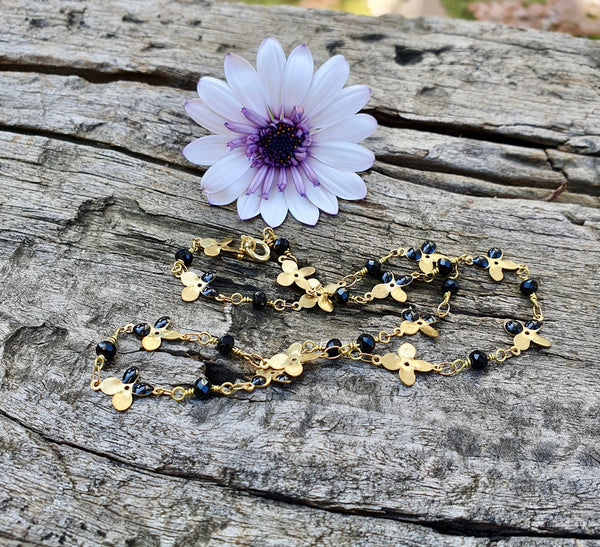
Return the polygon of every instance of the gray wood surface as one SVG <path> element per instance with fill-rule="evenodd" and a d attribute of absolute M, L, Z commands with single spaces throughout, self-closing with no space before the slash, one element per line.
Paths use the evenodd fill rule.
<path fill-rule="evenodd" d="M 499 26 L 433 19 L 365 18 L 332 12 L 160 0 L 129 2 L 1 0 L 3 29 L 0 46 L 0 539 L 2 545 L 456 545 L 475 546 L 600 545 L 600 405 L 598 383 L 600 112 L 599 106 L 600 44 L 557 34 L 521 31 Z M 381 123 L 368 145 L 378 161 L 365 176 L 369 192 L 363 202 L 341 202 L 339 217 L 323 216 L 315 228 L 288 219 L 277 232 L 291 240 L 297 258 L 318 268 L 321 281 L 332 281 L 388 249 L 434 239 L 447 254 L 479 254 L 496 245 L 510 258 L 527 264 L 540 283 L 550 349 L 534 349 L 480 375 L 471 370 L 452 378 L 424 374 L 408 389 L 390 372 L 355 362 L 315 364 L 293 385 L 184 405 L 157 398 L 138 401 L 123 415 L 112 409 L 109 398 L 88 388 L 95 344 L 122 324 L 171 315 L 178 330 L 233 334 L 239 345 L 269 356 L 297 340 L 355 339 L 359 332 L 375 332 L 397 324 L 399 307 L 387 301 L 331 314 L 255 312 L 207 301 L 183 304 L 180 283 L 168 273 L 174 252 L 196 236 L 259 235 L 262 221 L 240 222 L 233 207 L 211 208 L 199 188 L 201 171 L 181 157 L 182 146 L 205 133 L 182 110 L 201 74 L 221 78 L 224 53 L 232 50 L 252 60 L 264 35 L 277 36 L 288 52 L 295 43 L 308 43 L 318 65 L 335 52 L 348 57 L 352 83 L 367 83 L 374 91 L 367 108 Z M 465 356 L 477 346 L 490 351 L 508 341 L 501 328 L 505 318 L 528 318 L 530 311 L 514 280 L 497 285 L 484 275 L 468 271 L 438 339 L 410 338 L 422 357 L 436 362 Z M 106 376 L 137 364 L 148 381 L 169 386 L 191 381 L 206 370 L 217 377 L 242 378 L 248 371 L 238 362 L 179 344 L 165 344 L 156 354 L 139 353 L 136 341 L 127 340 Z M 255 286 L 284 297 L 292 293 L 274 285 L 278 266 L 207 258 L 196 260 L 195 270 L 217 269 L 227 289 L 249 293 Z M 410 300 L 425 311 L 438 305 L 437 284 Z M 565 183 L 568 190 L 550 202 L 546 198 Z M 394 271 L 409 271 L 406 263 L 396 262 Z"/>

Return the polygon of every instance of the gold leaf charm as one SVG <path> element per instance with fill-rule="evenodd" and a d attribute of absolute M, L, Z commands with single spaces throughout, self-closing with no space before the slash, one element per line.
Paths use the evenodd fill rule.
<path fill-rule="evenodd" d="M 176 331 L 168 330 L 171 325 L 170 317 L 164 316 L 157 320 L 154 326 L 151 330 L 149 334 L 142 338 L 142 347 L 147 351 L 154 351 L 160 347 L 162 340 L 177 340 L 182 338 L 182 335 Z"/>
<path fill-rule="evenodd" d="M 437 337 L 439 333 L 431 324 L 435 319 L 427 320 L 418 315 L 413 309 L 410 308 L 403 311 L 402 316 L 404 320 L 400 325 L 401 333 L 403 335 L 413 335 L 419 332 L 421 332 L 426 335 L 433 338 Z"/>
<path fill-rule="evenodd" d="M 415 347 L 408 343 L 404 343 L 399 348 L 397 354 L 387 354 L 382 357 L 381 363 L 387 370 L 394 371 L 398 370 L 400 379 L 405 385 L 410 386 L 414 384 L 416 379 L 415 371 L 423 372 L 427 372 L 434 369 L 434 365 L 426 361 L 415 359 L 416 353 Z"/>
<path fill-rule="evenodd" d="M 270 369 L 282 370 L 291 377 L 296 377 L 302 374 L 303 370 L 303 363 L 315 360 L 320 357 L 320 353 L 302 353 L 302 343 L 296 342 L 289 346 L 285 353 L 278 353 L 266 361 Z"/>
<path fill-rule="evenodd" d="M 139 378 L 139 372 L 136 367 L 132 367 L 125 372 L 122 380 L 115 377 L 111 377 L 107 378 L 100 383 L 99 388 L 103 393 L 112 397 L 112 403 L 114 408 L 119 411 L 127 410 L 133 402 L 132 389 L 135 383 Z"/>
<path fill-rule="evenodd" d="M 507 333 L 514 336 L 513 342 L 515 347 L 522 351 L 528 350 L 531 344 L 532 343 L 545 348 L 552 346 L 549 340 L 539 334 L 539 331 L 542 327 L 542 323 L 534 320 L 527 321 L 523 326 L 522 322 L 509 320 L 505 322 L 504 327 Z"/>
<path fill-rule="evenodd" d="M 328 312 L 332 312 L 334 309 L 334 305 L 331 296 L 335 290 L 343 286 L 339 284 L 330 284 L 323 288 L 318 280 L 312 278 L 306 281 L 308 281 L 311 288 L 300 298 L 299 302 L 302 308 L 309 309 L 318 304 L 321 309 Z"/>
<path fill-rule="evenodd" d="M 504 278 L 503 270 L 513 271 L 518 269 L 519 265 L 511 261 L 503 259 L 503 251 L 497 248 L 493 248 L 488 251 L 489 263 L 489 273 L 493 280 L 500 281 Z"/>
<path fill-rule="evenodd" d="M 233 242 L 233 238 L 228 238 L 218 242 L 214 239 L 210 238 L 200 238 L 197 240 L 202 247 L 205 255 L 213 257 L 218 256 L 222 250 L 233 252 L 237 252 L 238 250 L 228 245 Z"/>
<path fill-rule="evenodd" d="M 412 282 L 412 276 L 404 276 L 397 281 L 391 273 L 391 278 L 389 282 L 382 283 L 377 285 L 372 289 L 371 294 L 376 298 L 381 299 L 385 298 L 389 295 L 391 295 L 393 299 L 399 302 L 405 302 L 407 299 L 407 295 L 403 288 Z"/>
<path fill-rule="evenodd" d="M 292 260 L 284 260 L 281 265 L 283 271 L 277 278 L 277 284 L 284 286 L 289 286 L 295 283 L 299 287 L 305 290 L 311 289 L 311 286 L 306 278 L 307 277 L 314 274 L 316 271 L 314 267 L 304 267 L 299 269 L 297 263 Z"/>
<path fill-rule="evenodd" d="M 180 280 L 185 287 L 182 291 L 181 295 L 183 300 L 187 302 L 195 301 L 201 294 L 208 297 L 214 297 L 218 295 L 218 291 L 209 284 L 216 278 L 216 274 L 213 272 L 204 273 L 200 278 L 195 272 L 187 271 L 181 275 Z"/>

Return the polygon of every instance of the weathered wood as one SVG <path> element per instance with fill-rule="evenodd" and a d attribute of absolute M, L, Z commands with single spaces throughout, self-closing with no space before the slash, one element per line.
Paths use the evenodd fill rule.
<path fill-rule="evenodd" d="M 599 404 L 594 356 L 598 354 L 599 214 L 598 205 L 598 44 L 568 37 L 457 21 L 381 19 L 281 8 L 162 2 L 2 2 L 7 35 L 0 50 L 0 299 L 0 439 L 0 536 L 5 544 L 139 545 L 234 544 L 265 545 L 597 545 L 600 537 L 598 506 L 600 479 Z M 261 221 L 239 222 L 233 208 L 210 208 L 199 189 L 200 170 L 186 163 L 179 150 L 202 131 L 184 116 L 182 105 L 199 73 L 222 77 L 222 58 L 229 49 L 251 58 L 266 29 L 288 46 L 305 40 L 319 62 L 335 51 L 350 58 L 353 81 L 373 85 L 372 111 L 384 124 L 368 142 L 379 159 L 365 178 L 370 192 L 364 202 L 342 203 L 339 217 L 323 217 L 314 229 L 288 220 L 279 231 L 291 240 L 298 258 L 319 268 L 320 280 L 331 281 L 383 250 L 433 239 L 448 254 L 479 253 L 498 245 L 513 259 L 529 264 L 540 285 L 551 349 L 531 351 L 481 375 L 469 371 L 451 379 L 422 375 L 411 389 L 400 384 L 396 375 L 358 362 L 315 365 L 292 386 L 185 405 L 157 399 L 136 402 L 124 415 L 114 412 L 107 397 L 88 389 L 94 345 L 121 324 L 171 315 L 178 329 L 233 334 L 240 345 L 270 356 L 300 338 L 354 340 L 359 332 L 377 332 L 398 322 L 398 307 L 386 301 L 330 314 L 261 313 L 205 301 L 184 305 L 178 296 L 182 286 L 168 272 L 174 251 L 196 235 L 259 234 Z M 529 316 L 515 282 L 496 284 L 476 272 L 466 272 L 450 318 L 441 325 L 439 340 L 412 338 L 422 356 L 437 361 L 465 356 L 473 347 L 495 348 L 507 341 L 502 329 L 503 319 Z M 175 343 L 148 356 L 129 339 L 108 375 L 137 364 L 149 381 L 166 384 L 191 382 L 202 372 L 231 379 L 249 372 L 237 362 Z M 284 297 L 291 292 L 274 286 L 277 265 L 198 260 L 200 271 L 215 267 L 228 290 L 249 293 L 255 286 Z M 438 305 L 438 283 L 417 296 L 423 311 Z M 570 191 L 553 203 L 539 200 L 567 179 Z M 394 271 L 409 271 L 400 261 Z"/>

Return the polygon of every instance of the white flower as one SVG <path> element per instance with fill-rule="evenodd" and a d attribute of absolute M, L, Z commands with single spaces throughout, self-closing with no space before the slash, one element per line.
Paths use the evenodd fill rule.
<path fill-rule="evenodd" d="M 343 56 L 337 55 L 329 59 L 313 75 L 313 59 L 307 46 L 301 45 L 295 48 L 286 60 L 282 47 L 274 38 L 266 38 L 258 49 L 256 71 L 245 59 L 233 54 L 226 55 L 224 66 L 227 83 L 211 77 L 201 77 L 197 86 L 199 98 L 188 101 L 185 106 L 187 113 L 198 123 L 216 134 L 195 140 L 184 148 L 183 154 L 192 163 L 211 166 L 203 176 L 201 184 L 211 205 L 226 205 L 236 200 L 239 218 L 248 219 L 261 214 L 265 222 L 272 227 L 279 226 L 286 218 L 288 209 L 298 221 L 311 225 L 317 224 L 320 210 L 333 215 L 338 213 L 337 197 L 354 201 L 366 196 L 366 184 L 356 173 L 370 168 L 374 161 L 373 153 L 356 143 L 371 135 L 377 126 L 375 119 L 367 114 L 357 114 L 370 98 L 370 89 L 363 84 L 343 88 L 349 73 L 349 65 Z"/>

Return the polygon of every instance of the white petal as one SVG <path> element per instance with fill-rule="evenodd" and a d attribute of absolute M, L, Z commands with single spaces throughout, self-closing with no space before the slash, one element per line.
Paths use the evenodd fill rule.
<path fill-rule="evenodd" d="M 312 143 L 317 144 L 332 141 L 344 141 L 356 143 L 368 137 L 374 132 L 377 127 L 377 121 L 369 114 L 357 114 L 346 120 L 330 126 L 315 133 L 312 137 Z"/>
<path fill-rule="evenodd" d="M 232 136 L 222 135 L 209 135 L 196 140 L 187 145 L 182 152 L 185 158 L 191 162 L 200 165 L 211 165 L 231 152 L 226 143 L 232 140 Z"/>
<path fill-rule="evenodd" d="M 244 117 L 241 112 L 242 105 L 234 96 L 231 90 L 223 81 L 210 77 L 202 77 L 199 81 L 197 87 L 197 91 L 200 98 L 208 107 L 219 115 L 229 120 L 245 123 L 247 121 Z"/>
<path fill-rule="evenodd" d="M 265 90 L 267 101 L 275 117 L 279 117 L 281 106 L 281 87 L 283 72 L 286 60 L 283 49 L 277 40 L 271 38 L 267 38 L 262 42 L 257 53 L 257 70 L 258 76 Z"/>
<path fill-rule="evenodd" d="M 245 220 L 252 218 L 258 215 L 260 211 L 261 198 L 259 192 L 248 195 L 245 194 L 239 197 L 237 203 L 237 208 L 240 219 Z"/>
<path fill-rule="evenodd" d="M 244 194 L 253 176 L 253 172 L 250 168 L 240 177 L 229 186 L 215 193 L 207 194 L 207 197 L 209 204 L 219 206 L 231 203 Z"/>
<path fill-rule="evenodd" d="M 263 219 L 270 227 L 275 228 L 282 224 L 287 215 L 288 209 L 283 192 L 279 192 L 275 185 L 272 189 L 268 199 L 263 198 L 260 204 L 260 212 Z"/>
<path fill-rule="evenodd" d="M 319 178 L 320 184 L 340 198 L 348 200 L 359 200 L 364 198 L 367 192 L 366 185 L 360 176 L 353 172 L 347 172 L 334 169 L 318 161 L 313 158 L 309 158 L 308 161 Z"/>
<path fill-rule="evenodd" d="M 288 185 L 284 193 L 286 202 L 292 215 L 300 222 L 310 225 L 314 225 L 317 223 L 319 216 L 319 209 L 307 198 L 299 195 L 294 185 Z M 307 180 L 305 184 L 310 184 Z"/>
<path fill-rule="evenodd" d="M 291 52 L 288 58 L 284 69 L 282 87 L 282 99 L 284 111 L 286 115 L 290 114 L 293 107 L 296 105 L 300 106 L 310 86 L 313 73 L 313 60 L 309 48 L 305 45 L 300 45 Z"/>
<path fill-rule="evenodd" d="M 328 190 L 322 185 L 314 186 L 311 184 L 307 186 L 307 196 L 310 201 L 325 213 L 332 215 L 336 215 L 338 212 L 338 201 L 334 194 Z"/>
<path fill-rule="evenodd" d="M 185 109 L 187 113 L 196 123 L 215 133 L 222 134 L 232 134 L 224 125 L 227 120 L 213 111 L 200 99 L 196 98 L 190 100 L 185 103 Z"/>
<path fill-rule="evenodd" d="M 341 90 L 347 79 L 349 74 L 349 65 L 345 58 L 340 55 L 336 55 L 328 60 L 318 69 L 313 78 L 309 89 L 303 102 L 305 114 L 309 115 L 318 108 L 320 111 L 320 105 L 325 105 Z"/>
<path fill-rule="evenodd" d="M 218 161 L 208 169 L 202 178 L 201 183 L 202 188 L 208 193 L 215 193 L 229 186 L 247 171 L 250 167 L 250 161 L 240 150 L 235 150 L 228 155 Z"/>
<path fill-rule="evenodd" d="M 310 117 L 309 126 L 312 128 L 321 128 L 345 120 L 358 112 L 368 101 L 370 97 L 371 91 L 366 85 L 354 85 L 346 88 L 334 96 L 331 101 Z"/>
<path fill-rule="evenodd" d="M 234 54 L 227 54 L 224 65 L 226 78 L 229 85 L 234 94 L 243 106 L 251 109 L 263 117 L 269 118 L 266 102 L 265 91 L 259 80 L 256 72 L 252 66 L 243 58 Z"/>
<path fill-rule="evenodd" d="M 332 167 L 345 171 L 364 171 L 368 169 L 373 165 L 375 157 L 371 151 L 357 144 L 339 141 L 332 141 L 319 144 L 310 147 L 310 155 L 324 163 Z"/>

